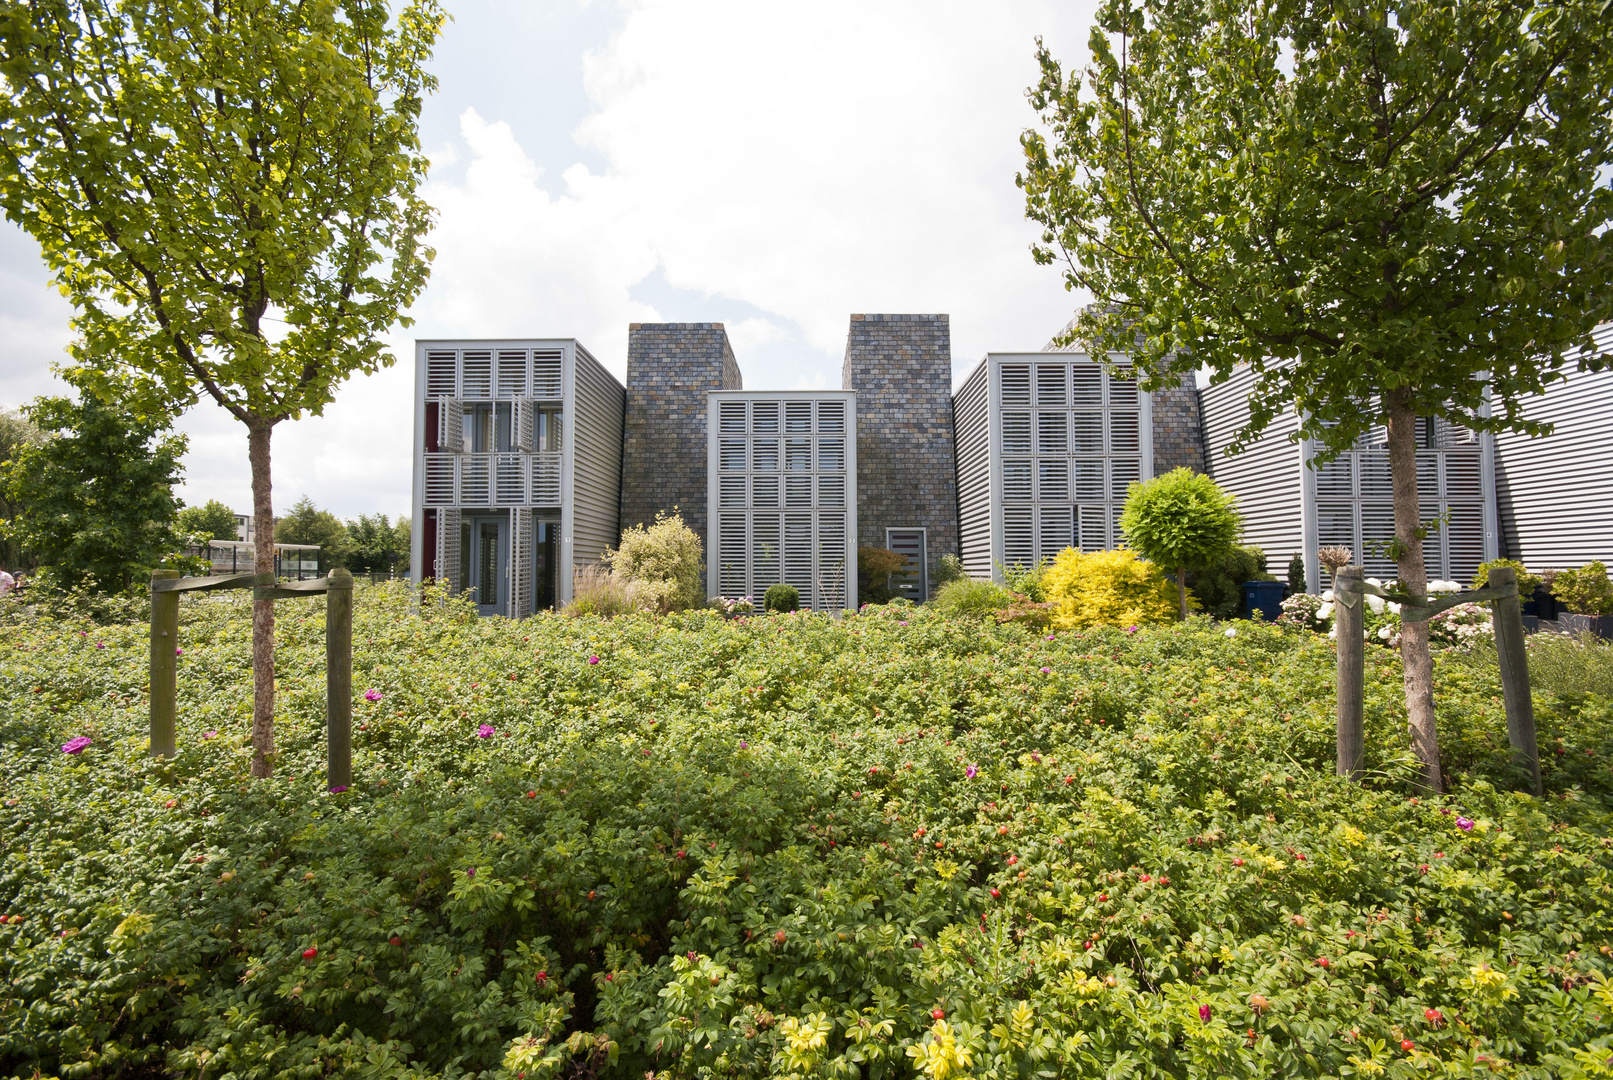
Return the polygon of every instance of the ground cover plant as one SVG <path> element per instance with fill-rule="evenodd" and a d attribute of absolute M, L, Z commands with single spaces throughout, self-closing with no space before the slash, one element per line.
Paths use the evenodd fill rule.
<path fill-rule="evenodd" d="M 401 587 L 361 588 L 355 630 L 355 780 L 349 791 L 323 789 L 323 619 L 306 605 L 282 612 L 280 755 L 274 780 L 251 779 L 251 608 L 229 597 L 187 598 L 180 635 L 180 754 L 165 763 L 145 759 L 146 629 L 43 616 L 0 624 L 0 1076 L 263 1077 L 831 1076 L 1602 1076 L 1612 1049 L 1608 808 L 1613 789 L 1608 700 L 1589 693 L 1537 698 L 1548 799 L 1517 795 L 1494 671 L 1440 659 L 1437 701 L 1452 795 L 1418 797 L 1394 654 L 1367 650 L 1367 785 L 1333 778 L 1332 643 L 1299 627 L 1194 620 L 1154 627 L 1047 633 L 903 604 L 835 620 L 811 612 L 725 620 L 717 612 L 479 621 L 466 603 L 412 605 Z"/>

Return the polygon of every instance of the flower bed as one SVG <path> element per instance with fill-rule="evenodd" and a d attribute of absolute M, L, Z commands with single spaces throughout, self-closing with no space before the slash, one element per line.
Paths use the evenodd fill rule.
<path fill-rule="evenodd" d="M 280 757 L 275 780 L 248 779 L 249 609 L 227 598 L 185 606 L 178 758 L 145 759 L 146 629 L 46 622 L 0 630 L 0 823 L 9 855 L 0 883 L 0 1075 L 404 1076 L 743 1075 L 1101 1075 L 1120 1069 L 1203 1076 L 1473 1073 L 1559 1076 L 1613 1044 L 1607 971 L 1610 707 L 1596 696 L 1539 700 L 1549 799 L 1516 795 L 1494 673 L 1441 661 L 1436 701 L 1456 793 L 1443 800 L 1416 795 L 1395 657 L 1367 651 L 1367 786 L 1334 778 L 1332 645 L 1323 635 L 1263 623 L 1050 633 L 900 607 L 837 620 L 806 614 L 725 620 L 716 614 L 478 621 L 463 604 L 412 609 L 403 591 L 361 589 L 354 635 L 355 725 L 351 790 L 323 789 L 323 623 L 316 613 L 282 619 Z"/>

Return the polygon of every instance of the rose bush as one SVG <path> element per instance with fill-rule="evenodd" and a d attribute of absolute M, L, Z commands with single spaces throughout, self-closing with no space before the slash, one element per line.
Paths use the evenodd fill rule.
<path fill-rule="evenodd" d="M 964 1076 L 1567 1075 L 1594 1070 L 1613 1051 L 1608 818 L 1613 709 L 1595 694 L 1537 698 L 1548 799 L 1518 795 L 1494 670 L 1440 659 L 1436 695 L 1453 794 L 1419 794 L 1393 654 L 1367 650 L 1367 784 L 1333 777 L 1333 645 L 1322 635 L 1269 624 L 1185 624 L 1051 633 L 908 607 L 834 620 L 810 613 L 732 621 L 704 609 L 666 617 L 477 619 L 467 604 L 382 586 L 357 593 L 353 668 L 378 696 L 354 701 L 353 786 L 325 790 L 322 613 L 282 605 L 282 741 L 274 780 L 250 780 L 250 609 L 236 597 L 188 598 L 182 607 L 178 756 L 146 758 L 147 629 L 41 618 L 0 627 L 0 837 L 0 1076 L 468 1077 Z"/>

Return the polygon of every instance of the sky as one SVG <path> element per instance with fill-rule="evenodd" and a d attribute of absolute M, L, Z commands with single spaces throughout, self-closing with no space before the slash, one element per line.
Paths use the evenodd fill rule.
<path fill-rule="evenodd" d="M 433 165 L 424 196 L 438 211 L 431 282 L 410 313 L 416 323 L 391 335 L 395 366 L 346 383 L 322 416 L 280 425 L 273 439 L 276 512 L 304 495 L 340 516 L 409 514 L 414 338 L 574 337 L 623 378 L 629 322 L 725 322 L 748 389 L 838 387 L 850 313 L 943 312 L 950 314 L 955 380 L 989 351 L 1038 350 L 1079 306 L 1055 267 L 1036 266 L 1028 251 L 1037 234 L 1013 178 L 1021 166 L 1020 133 L 1037 120 L 1024 95 L 1038 74 L 1033 50 L 1040 35 L 1068 68 L 1082 61 L 1094 3 L 828 0 L 808 5 L 760 4 L 746 0 L 447 0 L 453 16 L 429 65 L 441 84 L 422 117 L 422 138 Z M 0 220 L 0 407 L 63 391 L 50 369 L 64 358 L 71 308 L 53 289 L 36 244 Z M 204 402 L 178 420 L 190 443 L 180 497 L 192 505 L 216 498 L 244 512 L 250 503 L 245 429 L 216 406 Z"/>

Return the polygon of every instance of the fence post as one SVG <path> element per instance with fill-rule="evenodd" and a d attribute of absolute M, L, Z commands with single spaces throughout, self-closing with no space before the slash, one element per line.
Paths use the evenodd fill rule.
<path fill-rule="evenodd" d="M 154 587 L 158 581 L 176 579 L 181 575 L 175 570 L 153 570 L 152 574 L 149 677 L 150 715 L 149 755 L 153 757 L 172 757 L 176 752 L 175 720 L 176 716 L 177 650 L 178 617 L 180 594 L 176 591 L 159 591 Z"/>
<path fill-rule="evenodd" d="M 1333 580 L 1337 666 L 1337 775 L 1359 782 L 1362 778 L 1364 757 L 1364 637 L 1363 567 L 1351 566 L 1338 569 Z"/>
<path fill-rule="evenodd" d="M 328 787 L 346 787 L 351 785 L 352 635 L 354 584 L 352 573 L 338 567 L 328 574 L 326 626 Z"/>
<path fill-rule="evenodd" d="M 1543 791 L 1539 762 L 1536 731 L 1527 666 L 1527 656 L 1521 610 L 1521 598 L 1517 591 L 1516 570 L 1510 567 L 1493 567 L 1488 576 L 1488 586 L 1510 590 L 1511 594 L 1492 600 L 1492 617 L 1510 742 L 1516 762 L 1529 772 L 1533 793 L 1539 797 Z"/>

